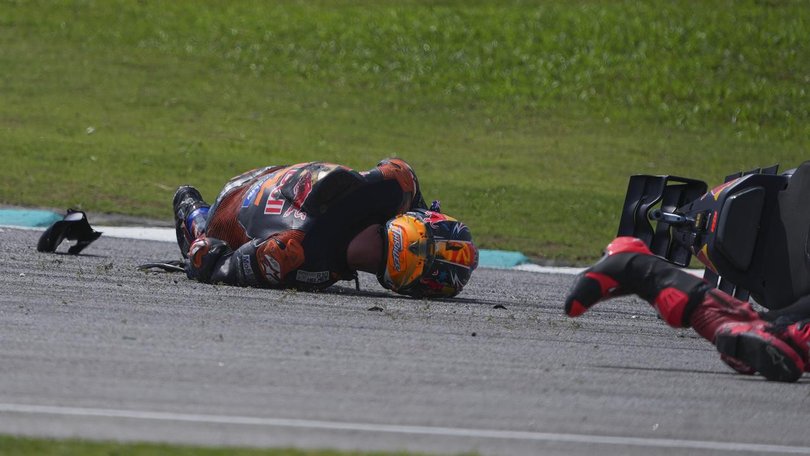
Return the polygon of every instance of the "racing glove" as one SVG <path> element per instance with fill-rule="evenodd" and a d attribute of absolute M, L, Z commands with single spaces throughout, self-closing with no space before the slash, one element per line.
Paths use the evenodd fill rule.
<path fill-rule="evenodd" d="M 188 277 L 206 283 L 221 283 L 240 286 L 271 287 L 283 284 L 286 275 L 301 266 L 304 261 L 304 253 L 301 244 L 303 233 L 297 230 L 290 230 L 269 237 L 263 240 L 254 239 L 244 244 L 234 252 L 223 240 L 202 236 L 194 241 L 189 250 L 189 259 L 186 269 Z"/>
<path fill-rule="evenodd" d="M 227 244 L 221 240 L 204 236 L 199 236 L 190 246 L 188 252 L 188 258 L 185 269 L 188 277 L 204 283 L 215 283 L 221 281 L 221 274 L 217 274 L 216 281 L 214 277 L 217 270 L 220 269 L 233 252 Z"/>

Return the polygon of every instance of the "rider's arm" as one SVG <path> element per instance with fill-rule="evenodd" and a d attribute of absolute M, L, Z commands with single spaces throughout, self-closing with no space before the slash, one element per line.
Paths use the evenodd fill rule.
<path fill-rule="evenodd" d="M 287 273 L 296 269 L 304 262 L 304 255 L 301 243 L 304 234 L 297 230 L 288 230 L 263 239 L 254 239 L 244 244 L 234 251 L 224 242 L 218 239 L 207 237 L 201 237 L 194 241 L 189 250 L 189 262 L 186 268 L 188 277 L 206 283 L 221 283 L 229 285 L 261 287 L 283 286 Z"/>
<path fill-rule="evenodd" d="M 391 158 L 383 160 L 379 163 L 374 171 L 370 172 L 366 179 L 371 180 L 379 179 L 384 180 L 396 180 L 400 187 L 403 193 L 403 200 L 399 212 L 401 213 L 413 209 L 427 209 L 427 206 L 422 196 L 418 180 L 415 173 L 409 164 L 403 160 L 398 158 Z"/>

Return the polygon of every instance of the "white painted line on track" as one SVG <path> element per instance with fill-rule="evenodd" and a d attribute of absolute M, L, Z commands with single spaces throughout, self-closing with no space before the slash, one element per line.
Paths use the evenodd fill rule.
<path fill-rule="evenodd" d="M 584 268 L 566 267 L 561 267 L 545 266 L 534 264 L 521 264 L 510 269 L 519 270 L 532 272 L 545 273 L 549 273 L 566 274 L 573 275 L 578 274 L 584 270 Z"/>
<path fill-rule="evenodd" d="M 94 226 L 94 230 L 102 232 L 103 236 L 130 239 L 157 241 L 165 242 L 176 243 L 176 237 L 175 230 L 171 228 L 127 226 Z M 508 269 L 525 271 L 539 273 L 556 274 L 577 275 L 585 268 L 568 267 L 546 266 L 529 263 L 519 265 Z M 23 227 L 7 225 L 0 225 L 0 229 L 5 228 L 44 231 L 44 228 L 30 227 Z M 703 269 L 685 269 L 689 272 L 699 277 L 703 277 Z"/>
<path fill-rule="evenodd" d="M 108 226 L 93 227 L 98 231 L 102 232 L 104 236 L 132 239 L 149 240 L 176 243 L 177 241 L 174 228 L 142 227 L 134 227 L 118 226 L 114 227 Z"/>
<path fill-rule="evenodd" d="M 779 445 L 657 438 L 537 432 L 463 428 L 380 424 L 315 420 L 176 413 L 168 412 L 124 410 L 20 404 L 0 403 L 0 413 L 44 414 L 61 416 L 117 418 L 159 421 L 173 421 L 206 424 L 249 425 L 255 426 L 384 433 L 515 440 L 540 441 L 555 443 L 602 444 L 660 448 L 738 452 L 796 454 L 810 455 L 810 447 Z"/>
<path fill-rule="evenodd" d="M 13 225 L 0 224 L 0 229 L 7 229 L 24 230 L 39 231 L 43 231 L 47 228 L 39 227 L 25 227 L 21 226 Z"/>
<path fill-rule="evenodd" d="M 176 243 L 176 235 L 174 228 L 147 227 L 129 226 L 99 226 L 93 225 L 92 228 L 97 231 L 101 232 L 104 237 L 110 237 L 167 242 Z M 0 229 L 6 228 L 20 230 L 43 231 L 47 228 L 39 227 L 26 227 L 11 225 L 0 225 Z"/>

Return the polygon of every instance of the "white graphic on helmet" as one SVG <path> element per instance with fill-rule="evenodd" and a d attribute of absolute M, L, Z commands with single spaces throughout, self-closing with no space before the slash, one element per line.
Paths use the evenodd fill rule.
<path fill-rule="evenodd" d="M 394 266 L 394 268 L 398 273 L 401 269 L 400 258 L 402 251 L 402 235 L 399 227 L 392 227 L 393 244 L 391 253 Z"/>

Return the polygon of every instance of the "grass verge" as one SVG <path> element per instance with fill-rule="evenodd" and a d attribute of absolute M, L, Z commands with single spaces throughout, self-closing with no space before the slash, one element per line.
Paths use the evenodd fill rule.
<path fill-rule="evenodd" d="M 426 456 L 421 453 L 401 452 L 370 452 L 323 450 L 307 450 L 287 448 L 277 449 L 222 448 L 145 443 L 94 442 L 72 439 L 59 440 L 55 439 L 42 439 L 23 437 L 4 436 L 0 435 L 0 454 L 8 456 L 159 456 L 297 456 Z"/>
<path fill-rule="evenodd" d="M 446 211 L 468 223 L 482 248 L 518 249 L 543 262 L 582 263 L 593 260 L 615 232 L 628 175 L 639 173 L 682 175 L 719 183 L 727 173 L 780 162 L 791 168 L 807 158 L 810 133 L 810 43 L 806 40 L 810 11 L 801 1 L 679 1 L 669 2 L 537 1 L 215 2 L 4 1 L 0 24 L 0 118 L 3 143 L 0 147 L 0 203 L 61 208 L 74 206 L 89 210 L 170 219 L 170 199 L 177 184 L 193 183 L 212 199 L 227 178 L 254 166 L 323 159 L 365 170 L 386 156 L 404 156 L 418 171 L 427 197 L 441 199 Z"/>

